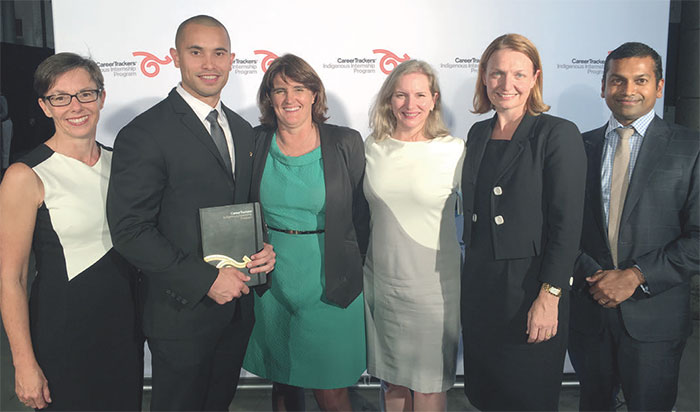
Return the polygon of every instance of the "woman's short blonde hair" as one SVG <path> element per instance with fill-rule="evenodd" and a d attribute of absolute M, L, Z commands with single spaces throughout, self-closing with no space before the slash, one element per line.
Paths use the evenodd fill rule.
<path fill-rule="evenodd" d="M 510 49 L 524 54 L 529 58 L 533 65 L 535 74 L 539 69 L 539 75 L 534 86 L 531 91 L 526 104 L 527 109 L 529 114 L 536 115 L 549 110 L 550 106 L 544 103 L 543 98 L 543 79 L 542 66 L 539 54 L 534 44 L 523 35 L 510 33 L 502 35 L 491 42 L 482 55 L 479 65 L 473 102 L 474 108 L 473 113 L 481 114 L 486 113 L 494 108 L 488 97 L 487 90 L 483 80 L 489 60 L 496 51 L 504 49 Z"/>
<path fill-rule="evenodd" d="M 419 60 L 409 60 L 399 64 L 386 78 L 370 111 L 370 136 L 377 140 L 393 135 L 397 124 L 397 120 L 393 113 L 391 106 L 391 99 L 399 79 L 404 75 L 414 73 L 421 73 L 427 75 L 431 95 L 437 94 L 434 108 L 429 114 L 424 127 L 424 136 L 429 139 L 449 135 L 449 131 L 443 121 L 441 110 L 441 95 L 437 77 L 429 64 Z"/>

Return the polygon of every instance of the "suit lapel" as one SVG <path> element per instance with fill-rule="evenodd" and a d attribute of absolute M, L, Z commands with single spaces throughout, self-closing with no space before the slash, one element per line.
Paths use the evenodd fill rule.
<path fill-rule="evenodd" d="M 657 115 L 648 128 L 643 140 L 630 182 L 622 214 L 620 221 L 621 225 L 625 223 L 635 206 L 645 188 L 651 174 L 664 154 L 668 141 L 669 132 L 667 127 Z"/>
<path fill-rule="evenodd" d="M 255 134 L 254 151 L 252 172 L 250 193 L 251 195 L 251 201 L 260 201 L 260 192 L 261 182 L 270 148 L 272 139 L 275 134 L 275 130 L 262 128 L 261 129 L 255 128 Z"/>
<path fill-rule="evenodd" d="M 605 140 L 604 136 L 607 125 L 599 129 L 595 130 L 590 134 L 591 138 L 584 140 L 585 149 L 588 157 L 587 190 L 586 189 L 587 204 L 591 205 L 594 218 L 600 232 L 607 241 L 607 226 L 604 219 L 604 211 L 602 199 L 601 176 L 601 166 L 603 149 Z"/>
<path fill-rule="evenodd" d="M 210 134 L 190 107 L 174 88 L 168 95 L 175 113 L 180 115 L 180 120 L 184 127 L 188 129 L 192 135 L 204 145 L 211 154 L 222 169 L 226 170 L 226 167 Z M 229 173 L 226 174 L 231 178 L 229 183 L 233 184 L 233 176 Z"/>
<path fill-rule="evenodd" d="M 464 163 L 462 180 L 465 182 L 470 182 L 475 185 L 481 163 L 486 147 L 491 135 L 493 119 L 491 121 L 482 123 L 484 131 L 474 131 L 468 139 L 466 157 Z M 475 159 L 470 161 L 470 158 Z"/>
<path fill-rule="evenodd" d="M 340 175 L 337 171 L 341 166 L 341 162 L 345 163 L 344 159 L 340 158 L 336 149 L 336 140 L 329 136 L 329 129 L 323 124 L 318 125 L 323 168 L 324 174 L 324 180 L 326 188 L 326 208 L 329 209 L 329 200 L 333 201 L 329 196 L 330 189 L 338 187 L 342 187 L 342 183 L 339 181 Z"/>

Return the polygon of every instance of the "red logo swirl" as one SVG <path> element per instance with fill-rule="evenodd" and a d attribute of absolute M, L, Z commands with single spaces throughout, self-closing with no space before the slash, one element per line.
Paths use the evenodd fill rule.
<path fill-rule="evenodd" d="M 158 75 L 160 71 L 160 65 L 168 64 L 173 61 L 170 56 L 166 55 L 164 60 L 159 59 L 154 55 L 150 53 L 146 52 L 133 52 L 132 55 L 136 57 L 137 56 L 143 56 L 144 58 L 141 62 L 140 69 L 143 74 L 148 77 L 154 77 Z"/>
<path fill-rule="evenodd" d="M 266 72 L 272 62 L 278 57 L 275 53 L 265 50 L 255 50 L 254 53 L 256 55 L 262 55 L 266 56 L 262 59 L 261 64 L 261 68 L 264 74 Z"/>
<path fill-rule="evenodd" d="M 409 55 L 404 54 L 402 58 L 398 56 L 392 52 L 388 50 L 382 49 L 374 49 L 372 53 L 379 54 L 385 54 L 380 60 L 380 68 L 383 73 L 388 74 L 400 63 L 410 59 Z"/>

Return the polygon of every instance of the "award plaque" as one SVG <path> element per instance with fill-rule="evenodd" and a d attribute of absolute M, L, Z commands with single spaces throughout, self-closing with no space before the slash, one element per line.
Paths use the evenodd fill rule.
<path fill-rule="evenodd" d="M 205 208 L 199 209 L 201 227 L 202 245 L 203 256 L 205 261 L 218 268 L 229 266 L 234 267 L 252 278 L 246 283 L 249 287 L 265 284 L 267 280 L 267 273 L 261 273 L 251 274 L 245 264 L 251 261 L 250 256 L 263 249 L 263 227 L 260 204 L 256 203 L 239 204 Z"/>

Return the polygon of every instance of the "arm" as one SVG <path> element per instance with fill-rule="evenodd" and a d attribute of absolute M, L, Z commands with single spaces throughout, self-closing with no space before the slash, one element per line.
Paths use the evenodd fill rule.
<path fill-rule="evenodd" d="M 238 282 L 233 276 L 245 276 L 236 270 L 218 270 L 194 254 L 188 254 L 174 245 L 158 230 L 158 220 L 165 190 L 168 183 L 168 165 L 158 144 L 149 132 L 132 124 L 121 130 L 115 141 L 111 175 L 107 199 L 107 216 L 114 247 L 133 264 L 148 274 L 166 279 L 173 294 L 177 296 L 180 304 L 194 307 L 210 290 L 219 276 L 227 277 L 216 285 L 228 290 L 221 290 L 221 299 L 229 299 L 237 293 L 231 289 L 235 284 L 240 290 L 248 290 L 239 278 Z"/>
<path fill-rule="evenodd" d="M 699 204 L 700 178 L 700 161 L 697 152 L 691 169 L 687 195 L 682 208 L 679 213 L 679 217 L 681 232 L 680 236 L 666 245 L 634 258 L 633 262 L 638 265 L 649 287 L 651 295 L 661 293 L 681 283 L 689 283 L 691 276 L 698 273 L 698 269 L 700 265 L 700 209 Z"/>
<path fill-rule="evenodd" d="M 688 283 L 691 276 L 697 272 L 700 264 L 700 253 L 699 228 L 700 210 L 698 206 L 699 191 L 698 184 L 699 162 L 697 154 L 691 169 L 687 196 L 679 213 L 680 235 L 672 241 L 658 248 L 636 257 L 631 261 L 639 267 L 632 265 L 624 269 L 603 271 L 597 273 L 587 280 L 591 285 L 590 292 L 595 300 L 607 307 L 614 307 L 633 296 L 640 284 L 648 283 L 650 296 L 661 293 L 681 283 Z"/>
<path fill-rule="evenodd" d="M 546 243 L 543 248 L 542 263 L 539 279 L 542 283 L 548 283 L 561 289 L 569 288 L 569 279 L 572 274 L 573 263 L 577 255 L 581 232 L 586 171 L 586 158 L 581 136 L 575 125 L 569 122 L 563 122 L 556 125 L 548 137 L 543 175 L 544 207 L 546 227 Z M 559 298 L 544 290 L 540 290 L 528 313 L 528 342 L 533 343 L 542 342 L 556 335 L 558 326 L 558 310 Z"/>
<path fill-rule="evenodd" d="M 18 163 L 9 168 L 0 187 L 0 309 L 4 326 L 9 340 L 15 372 L 15 390 L 19 400 L 29 407 L 40 409 L 46 407 L 51 400 L 48 383 L 35 357 L 31 340 L 27 292 L 28 263 L 37 211 L 43 200 L 43 187 L 40 180 L 28 166 Z"/>
<path fill-rule="evenodd" d="M 591 276 L 598 271 L 602 270 L 602 266 L 594 259 L 590 255 L 586 254 L 583 250 L 580 250 L 575 262 L 574 267 L 574 287 L 581 287 L 584 285 L 577 285 L 576 282 L 577 279 L 583 279 L 587 278 Z"/>
<path fill-rule="evenodd" d="M 546 242 L 543 246 L 542 259 L 542 266 L 539 276 L 540 281 L 564 289 L 569 288 L 569 282 L 579 250 L 583 217 L 586 177 L 586 156 L 581 136 L 575 125 L 569 122 L 561 122 L 552 130 L 547 142 L 545 162 L 543 174 L 543 209 L 546 225 L 544 229 Z"/>

